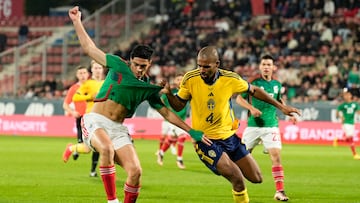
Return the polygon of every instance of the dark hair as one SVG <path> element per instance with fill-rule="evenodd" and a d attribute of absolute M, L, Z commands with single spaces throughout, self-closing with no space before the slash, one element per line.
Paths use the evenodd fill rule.
<path fill-rule="evenodd" d="M 136 46 L 135 46 L 131 52 L 130 57 L 132 59 L 136 57 L 142 58 L 145 59 L 150 60 L 154 52 L 154 50 L 148 46 L 146 45 L 138 45 Z"/>
<path fill-rule="evenodd" d="M 274 63 L 275 59 L 271 56 L 272 55 L 266 54 L 262 56 L 261 59 L 261 60 L 266 59 L 264 60 L 268 59 L 271 59 Z"/>

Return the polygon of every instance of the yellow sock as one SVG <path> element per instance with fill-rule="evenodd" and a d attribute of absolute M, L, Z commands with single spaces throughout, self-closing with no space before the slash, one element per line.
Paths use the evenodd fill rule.
<path fill-rule="evenodd" d="M 246 187 L 244 190 L 239 192 L 232 190 L 233 198 L 235 203 L 249 203 L 249 198 Z"/>
<path fill-rule="evenodd" d="M 83 143 L 80 143 L 72 145 L 71 150 L 72 152 L 85 153 L 89 153 L 91 150 Z"/>

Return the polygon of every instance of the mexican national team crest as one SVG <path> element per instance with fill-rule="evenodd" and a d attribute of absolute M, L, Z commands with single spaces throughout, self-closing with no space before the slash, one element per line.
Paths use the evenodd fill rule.
<path fill-rule="evenodd" d="M 215 107 L 215 101 L 213 99 L 209 99 L 207 103 L 207 106 L 210 111 L 213 111 Z"/>
<path fill-rule="evenodd" d="M 274 86 L 273 88 L 274 94 L 278 94 L 279 91 L 279 87 L 278 86 Z"/>

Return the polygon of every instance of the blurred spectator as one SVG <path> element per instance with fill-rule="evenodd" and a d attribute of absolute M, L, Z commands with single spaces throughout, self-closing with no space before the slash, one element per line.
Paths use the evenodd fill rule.
<path fill-rule="evenodd" d="M 25 99 L 29 99 L 33 98 L 35 94 L 34 90 L 34 86 L 29 86 L 31 87 L 28 87 L 25 93 L 24 98 Z"/>
<path fill-rule="evenodd" d="M 348 75 L 347 82 L 347 87 L 350 88 L 359 88 L 360 86 L 360 74 L 359 70 L 357 66 L 358 65 L 354 63 L 352 66 L 352 67 Z"/>
<path fill-rule="evenodd" d="M 324 13 L 325 14 L 329 16 L 333 16 L 335 12 L 335 4 L 333 0 L 325 0 L 324 7 L 323 9 Z"/>
<path fill-rule="evenodd" d="M 272 0 L 263 0 L 264 4 L 264 13 L 270 15 L 272 14 Z"/>
<path fill-rule="evenodd" d="M 7 37 L 5 33 L 0 32 L 0 53 L 4 51 L 5 51 L 7 42 Z"/>
<path fill-rule="evenodd" d="M 338 82 L 339 81 L 333 80 L 332 81 L 330 85 L 330 87 L 328 91 L 327 96 L 329 100 L 333 100 L 338 99 L 338 98 L 341 94 L 343 88 L 341 88 Z"/>
<path fill-rule="evenodd" d="M 322 94 L 321 88 L 319 83 L 317 83 L 313 85 L 312 84 L 308 90 L 307 88 L 306 95 L 309 96 L 310 101 L 314 102 L 320 99 L 320 98 Z"/>
<path fill-rule="evenodd" d="M 333 38 L 333 33 L 329 24 L 327 23 L 326 23 L 321 30 L 321 34 L 320 39 L 324 44 L 330 44 L 332 42 Z"/>
<path fill-rule="evenodd" d="M 19 45 L 21 45 L 27 42 L 28 38 L 29 30 L 29 28 L 26 21 L 23 21 L 21 25 L 19 26 L 18 33 L 18 41 Z"/>

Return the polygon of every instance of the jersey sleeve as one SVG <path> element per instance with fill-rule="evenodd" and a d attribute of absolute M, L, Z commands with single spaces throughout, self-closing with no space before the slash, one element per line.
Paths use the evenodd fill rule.
<path fill-rule="evenodd" d="M 248 82 L 243 79 L 240 76 L 234 80 L 236 80 L 236 82 L 234 82 L 234 92 L 237 93 L 248 93 L 250 86 Z"/>
<path fill-rule="evenodd" d="M 176 94 L 179 98 L 185 101 L 187 101 L 191 99 L 191 94 L 189 88 L 192 85 L 188 84 L 192 82 L 189 80 L 188 79 L 185 83 L 184 80 L 183 78 L 183 80 L 180 85 L 180 87 L 177 93 Z M 186 76 L 185 74 L 184 78 L 186 77 Z"/>
<path fill-rule="evenodd" d="M 73 96 L 78 88 L 79 87 L 77 87 L 74 85 L 70 87 L 68 91 L 64 100 L 64 103 L 68 104 L 72 103 L 73 99 Z"/>
<path fill-rule="evenodd" d="M 159 109 L 165 106 L 160 97 L 157 93 L 155 94 L 153 94 L 148 100 L 150 106 L 155 109 Z"/>
<path fill-rule="evenodd" d="M 337 111 L 341 111 L 343 106 L 343 104 L 342 104 L 337 107 Z"/>

